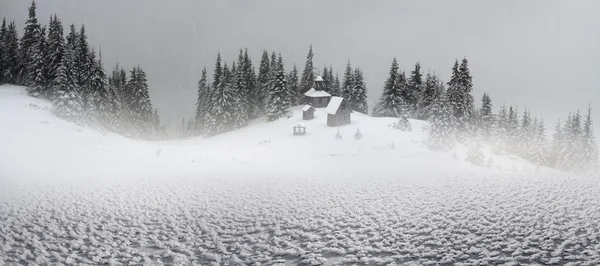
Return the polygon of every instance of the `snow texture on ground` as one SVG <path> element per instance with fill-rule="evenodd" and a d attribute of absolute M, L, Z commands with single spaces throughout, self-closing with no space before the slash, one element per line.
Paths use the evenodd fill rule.
<path fill-rule="evenodd" d="M 258 121 L 247 128 L 212 138 L 156 142 L 136 141 L 68 123 L 52 116 L 47 102 L 26 97 L 21 87 L 1 86 L 0 92 L 0 178 L 0 264 L 70 264 L 277 265 L 396 265 L 600 265 L 600 183 L 597 175 L 568 176 L 506 157 L 494 157 L 495 166 L 489 169 L 472 166 L 461 161 L 465 148 L 457 148 L 456 155 L 427 151 L 423 144 L 422 122 L 412 120 L 414 132 L 401 132 L 388 127 L 395 119 L 379 119 L 353 114 L 353 124 L 339 128 L 344 140 L 335 140 L 336 128 L 325 127 L 324 109 L 317 109 L 315 120 L 306 121 L 308 134 L 302 137 L 292 137 L 292 126 L 302 121 L 299 106 L 291 118 L 269 123 Z M 363 134 L 361 141 L 352 138 L 357 126 Z"/>

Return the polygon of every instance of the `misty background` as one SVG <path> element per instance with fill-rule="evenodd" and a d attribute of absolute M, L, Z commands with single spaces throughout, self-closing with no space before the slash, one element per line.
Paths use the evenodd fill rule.
<path fill-rule="evenodd" d="M 51 14 L 57 13 L 66 30 L 72 22 L 79 27 L 84 22 L 90 45 L 102 50 L 104 68 L 110 72 L 117 62 L 127 70 L 138 64 L 147 72 L 151 98 L 163 121 L 171 126 L 194 116 L 198 82 L 202 68 L 206 67 L 211 78 L 217 51 L 229 65 L 236 59 L 240 48 L 248 48 L 254 67 L 258 67 L 263 49 L 282 53 L 286 71 L 290 70 L 294 63 L 303 71 L 309 45 L 313 45 L 315 67 L 322 69 L 325 64 L 331 65 L 341 78 L 347 60 L 364 70 L 370 108 L 377 102 L 393 58 L 397 58 L 402 71 L 409 73 L 420 60 L 425 75 L 429 70 L 438 73 L 447 82 L 455 59 L 467 57 L 473 80 L 473 92 L 479 107 L 482 92 L 489 92 L 496 110 L 503 103 L 518 106 L 521 113 L 526 106 L 535 115 L 543 116 L 549 130 L 559 117 L 564 120 L 569 111 L 580 109 L 583 113 L 590 103 L 599 126 L 600 101 L 600 1 L 367 1 L 228 1 L 84 0 L 37 0 L 37 16 L 40 23 L 47 24 Z M 0 0 L 0 16 L 16 22 L 21 38 L 30 0 Z"/>

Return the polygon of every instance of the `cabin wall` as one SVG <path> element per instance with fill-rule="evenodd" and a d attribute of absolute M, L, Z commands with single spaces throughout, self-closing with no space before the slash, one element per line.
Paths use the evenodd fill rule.
<path fill-rule="evenodd" d="M 329 105 L 330 97 L 310 97 L 306 96 L 306 102 L 312 106 L 316 108 L 320 108 L 327 107 L 328 103 Z"/>

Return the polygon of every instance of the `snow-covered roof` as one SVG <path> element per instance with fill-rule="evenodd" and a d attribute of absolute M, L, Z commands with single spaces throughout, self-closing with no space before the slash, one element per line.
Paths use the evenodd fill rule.
<path fill-rule="evenodd" d="M 305 111 L 303 112 L 307 111 L 312 108 L 315 109 L 313 107 L 309 105 L 305 105 L 302 109 L 302 111 Z"/>
<path fill-rule="evenodd" d="M 326 109 L 326 113 L 333 115 L 335 115 L 337 112 L 340 106 L 344 100 L 344 98 L 340 97 L 334 97 L 336 96 L 332 97 Z"/>
<path fill-rule="evenodd" d="M 315 88 L 311 88 L 310 90 L 304 93 L 305 96 L 310 97 L 329 97 L 332 96 L 328 93 L 324 91 L 318 90 L 313 89 Z"/>
<path fill-rule="evenodd" d="M 317 76 L 315 80 L 316 81 L 323 81 L 323 78 L 321 76 Z"/>

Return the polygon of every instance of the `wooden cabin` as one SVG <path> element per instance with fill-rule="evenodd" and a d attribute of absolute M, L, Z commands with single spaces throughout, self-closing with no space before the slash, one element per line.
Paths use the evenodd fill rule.
<path fill-rule="evenodd" d="M 302 109 L 303 113 L 303 120 L 310 120 L 314 119 L 314 116 L 315 108 L 309 105 L 305 105 Z"/>
<path fill-rule="evenodd" d="M 340 97 L 332 97 L 326 109 L 327 117 L 327 125 L 332 127 L 344 125 L 351 123 L 351 115 L 352 111 L 349 105 L 345 99 Z"/>
<path fill-rule="evenodd" d="M 304 103 L 313 106 L 314 108 L 318 108 L 327 107 L 331 98 L 331 95 L 325 91 L 325 85 L 322 78 L 319 75 L 315 80 L 314 84 L 314 88 L 311 89 L 304 93 L 305 97 Z"/>

